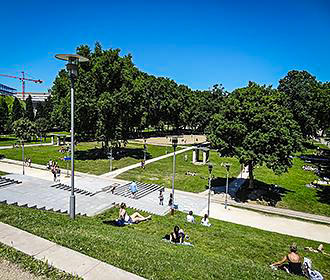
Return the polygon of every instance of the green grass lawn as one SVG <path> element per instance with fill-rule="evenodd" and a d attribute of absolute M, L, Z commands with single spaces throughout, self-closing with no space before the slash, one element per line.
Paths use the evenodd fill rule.
<path fill-rule="evenodd" d="M 0 204 L 0 221 L 17 227 L 52 241 L 149 279 L 236 279 L 301 279 L 303 278 L 289 275 L 281 271 L 271 271 L 269 264 L 280 259 L 287 254 L 289 244 L 296 242 L 301 254 L 312 259 L 314 268 L 320 271 L 326 279 L 330 276 L 330 258 L 321 254 L 303 252 L 302 248 L 308 246 L 317 247 L 320 243 L 252 228 L 211 219 L 212 227 L 207 228 L 197 224 L 189 224 L 185 222 L 185 214 L 178 212 L 173 216 L 153 216 L 151 221 L 135 225 L 120 227 L 111 226 L 106 222 L 115 219 L 118 215 L 118 209 L 112 209 L 96 217 L 79 217 L 75 220 L 70 220 L 68 216 L 60 214 L 32 209 L 16 207 Z M 183 228 L 190 237 L 194 247 L 172 245 L 161 240 L 163 236 L 171 231 L 176 224 Z M 326 253 L 330 251 L 330 244 L 324 244 Z M 127 212 L 133 212 L 129 208 Z"/>
<path fill-rule="evenodd" d="M 276 184 L 282 187 L 286 190 L 281 200 L 275 206 L 310 213 L 330 216 L 330 208 L 329 204 L 320 202 L 320 199 L 322 191 L 304 186 L 319 177 L 312 172 L 303 170 L 302 168 L 305 164 L 303 160 L 295 158 L 293 167 L 289 169 L 289 172 L 281 175 L 276 175 L 269 169 L 265 167 L 259 167 L 254 172 L 256 180 L 260 181 L 267 184 Z"/>
<path fill-rule="evenodd" d="M 0 135 L 0 146 L 12 146 L 20 141 L 13 135 Z M 45 142 L 43 137 L 41 143 L 39 139 L 39 141 L 33 141 L 25 142 L 26 145 L 31 144 L 48 143 L 52 142 L 51 141 L 51 138 L 46 138 L 46 140 Z"/>
<path fill-rule="evenodd" d="M 188 151 L 188 152 L 180 154 L 176 156 L 176 165 L 175 188 L 180 190 L 192 192 L 201 192 L 206 189 L 208 182 L 208 165 L 196 165 L 192 164 L 192 151 Z M 133 169 L 120 175 L 118 178 L 128 180 L 134 180 L 149 183 L 163 184 L 167 187 L 171 186 L 173 170 L 173 156 L 147 165 L 144 170 L 140 168 Z M 240 172 L 240 164 L 236 159 L 219 157 L 215 151 L 210 151 L 210 161 L 213 165 L 213 170 L 212 174 L 216 177 L 225 178 L 226 174 L 225 168 L 220 164 L 224 162 L 229 162 L 232 163 L 230 175 L 235 178 Z M 186 175 L 187 170 L 192 173 L 196 173 L 196 176 L 192 176 Z M 185 161 L 184 154 L 188 154 L 188 160 Z"/>
<path fill-rule="evenodd" d="M 37 276 L 45 277 L 45 279 L 54 279 L 69 280 L 71 279 L 82 280 L 82 278 L 63 272 L 51 266 L 46 262 L 34 259 L 33 257 L 25 254 L 12 248 L 0 243 L 0 260 L 3 259 L 15 264 L 19 267 L 25 271 L 29 272 Z"/>
<path fill-rule="evenodd" d="M 106 173 L 110 171 L 110 162 L 106 155 L 101 153 L 101 144 L 96 142 L 84 142 L 78 144 L 75 156 L 75 170 L 82 172 L 98 175 Z M 24 151 L 25 153 L 25 158 L 31 158 L 33 163 L 44 165 L 51 159 L 58 162 L 59 166 L 62 168 L 66 168 L 67 162 L 62 160 L 66 154 L 61 153 L 59 152 L 60 146 L 37 146 L 35 147 L 25 147 Z M 129 143 L 127 146 L 120 149 L 121 154 L 117 154 L 115 149 L 113 152 L 115 159 L 113 162 L 113 170 L 140 162 L 143 157 L 143 144 Z M 21 148 L 16 148 L 12 149 L 0 150 L 0 154 L 10 159 L 19 160 L 20 162 L 22 155 Z M 166 147 L 160 146 L 148 145 L 147 158 L 157 157 L 165 154 Z M 69 167 L 70 169 L 70 162 L 68 162 Z"/>

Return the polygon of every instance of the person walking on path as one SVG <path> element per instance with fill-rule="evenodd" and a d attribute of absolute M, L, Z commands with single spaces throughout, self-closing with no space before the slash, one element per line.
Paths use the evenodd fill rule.
<path fill-rule="evenodd" d="M 160 190 L 159 197 L 159 205 L 162 205 L 163 206 L 164 197 L 163 192 L 163 190 Z"/>
<path fill-rule="evenodd" d="M 134 181 L 130 184 L 130 190 L 132 195 L 135 200 L 136 198 L 136 194 L 138 190 L 137 185 Z"/>

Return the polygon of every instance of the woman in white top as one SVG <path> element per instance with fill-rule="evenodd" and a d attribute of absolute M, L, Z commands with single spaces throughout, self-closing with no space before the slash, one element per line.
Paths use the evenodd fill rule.
<path fill-rule="evenodd" d="M 201 221 L 201 224 L 204 226 L 208 226 L 208 227 L 212 225 L 209 223 L 208 215 L 206 214 L 205 214 Z"/>
<path fill-rule="evenodd" d="M 194 220 L 193 212 L 191 211 L 189 211 L 189 213 L 186 218 L 187 220 L 187 222 L 194 223 L 195 223 L 195 218 Z"/>

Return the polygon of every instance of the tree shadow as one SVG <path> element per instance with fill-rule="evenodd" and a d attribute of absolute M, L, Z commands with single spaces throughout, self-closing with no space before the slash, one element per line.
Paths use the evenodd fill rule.
<path fill-rule="evenodd" d="M 254 180 L 254 188 L 250 190 L 248 181 L 246 181 L 244 185 L 237 191 L 236 196 L 239 201 L 244 202 L 252 201 L 256 201 L 267 204 L 269 206 L 276 207 L 276 204 L 281 201 L 286 194 L 295 191 L 288 190 L 280 186 L 272 184 L 268 184 L 264 182 L 258 180 Z"/>
<path fill-rule="evenodd" d="M 17 139 L 16 138 L 4 137 L 0 137 L 0 142 L 5 141 L 17 141 Z"/>
<path fill-rule="evenodd" d="M 319 202 L 324 203 L 329 205 L 330 203 L 330 187 L 328 186 L 319 186 L 319 188 L 317 190 L 317 194 L 318 200 Z"/>
<path fill-rule="evenodd" d="M 108 149 L 100 148 L 92 148 L 94 149 L 82 150 L 76 150 L 75 155 L 77 160 L 91 160 L 108 159 L 109 154 L 108 156 L 109 151 Z M 114 160 L 119 160 L 126 157 L 129 157 L 140 160 L 144 159 L 144 150 L 135 148 L 134 149 L 130 148 L 123 147 L 121 148 L 114 148 L 112 151 L 112 156 Z M 152 158 L 151 154 L 147 152 L 146 154 L 146 158 L 148 159 Z"/>

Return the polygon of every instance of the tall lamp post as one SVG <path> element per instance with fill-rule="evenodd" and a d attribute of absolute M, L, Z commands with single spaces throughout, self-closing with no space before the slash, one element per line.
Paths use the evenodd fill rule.
<path fill-rule="evenodd" d="M 227 204 L 228 188 L 229 186 L 228 185 L 229 181 L 228 183 L 229 179 L 228 180 L 229 176 L 229 172 L 231 164 L 227 163 L 225 163 L 224 166 L 226 169 L 227 174 L 226 183 L 226 189 L 225 204 L 225 209 L 227 209 Z"/>
<path fill-rule="evenodd" d="M 176 163 L 176 149 L 178 142 L 178 138 L 176 137 L 172 137 L 172 145 L 174 150 L 173 159 L 173 168 L 172 185 L 172 202 L 171 213 L 173 216 L 174 212 L 174 183 L 175 179 Z"/>
<path fill-rule="evenodd" d="M 144 143 L 144 163 L 145 165 L 146 159 L 147 148 L 146 139 L 145 138 L 143 139 Z"/>
<path fill-rule="evenodd" d="M 25 140 L 21 139 L 22 154 L 22 168 L 23 168 L 22 170 L 22 174 L 25 175 L 25 165 L 24 150 L 24 141 Z"/>
<path fill-rule="evenodd" d="M 213 166 L 210 162 L 208 165 L 209 176 L 208 185 L 209 190 L 208 193 L 208 207 L 207 214 L 209 217 L 210 213 L 210 203 L 211 187 L 211 182 L 212 178 L 211 177 Z"/>
<path fill-rule="evenodd" d="M 79 55 L 75 54 L 58 54 L 54 57 L 60 60 L 69 61 L 66 65 L 67 71 L 69 72 L 71 84 L 71 190 L 69 210 L 70 212 L 70 218 L 73 219 L 75 218 L 75 204 L 74 181 L 74 80 L 77 78 L 78 74 L 78 62 L 86 62 L 89 60 L 88 59 Z"/>

